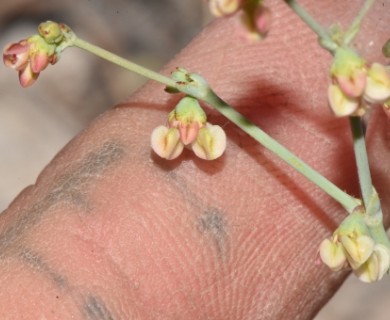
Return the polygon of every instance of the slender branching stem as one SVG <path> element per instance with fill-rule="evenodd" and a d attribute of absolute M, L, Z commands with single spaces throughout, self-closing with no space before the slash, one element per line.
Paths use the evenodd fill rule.
<path fill-rule="evenodd" d="M 359 12 L 358 14 L 353 21 L 348 29 L 345 34 L 344 41 L 344 45 L 348 45 L 351 43 L 358 33 L 360 29 L 361 24 L 364 18 L 372 6 L 374 4 L 375 0 L 366 0 Z"/>
<path fill-rule="evenodd" d="M 75 37 L 73 41 L 72 45 L 78 47 L 96 55 L 108 61 L 126 69 L 136 73 L 149 79 L 154 80 L 165 85 L 169 87 L 177 88 L 176 82 L 174 80 L 159 73 L 146 68 L 128 60 L 118 56 L 110 52 L 88 42 L 77 37 Z"/>
<path fill-rule="evenodd" d="M 329 34 L 311 15 L 295 0 L 284 0 L 296 14 L 318 35 L 321 45 L 327 50 L 332 53 L 336 50 L 338 46 L 332 39 Z"/>
<path fill-rule="evenodd" d="M 366 209 L 369 207 L 370 201 L 373 194 L 373 188 L 368 159 L 365 141 L 365 138 L 362 121 L 360 117 L 350 117 L 350 125 L 352 133 L 353 142 L 354 150 L 358 172 L 359 181 L 363 202 Z"/>
<path fill-rule="evenodd" d="M 353 212 L 356 208 L 361 205 L 361 201 L 347 194 L 308 165 L 276 141 L 255 125 L 245 118 L 220 98 L 210 89 L 206 87 L 189 84 L 183 84 L 127 60 L 89 43 L 75 36 L 72 45 L 81 48 L 122 67 L 130 71 L 132 71 L 152 80 L 159 82 L 169 87 L 190 95 L 209 104 L 261 144 L 274 153 L 319 187 L 342 205 L 349 213 Z"/>
<path fill-rule="evenodd" d="M 275 154 L 300 173 L 315 184 L 338 202 L 351 214 L 361 203 L 359 200 L 349 195 L 343 191 L 287 149 L 242 115 L 230 106 L 213 92 L 210 92 L 210 95 L 204 101 L 213 106 L 218 111 L 266 148 Z"/>

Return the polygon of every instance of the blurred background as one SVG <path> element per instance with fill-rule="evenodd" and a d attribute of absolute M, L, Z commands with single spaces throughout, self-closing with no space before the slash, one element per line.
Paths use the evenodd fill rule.
<path fill-rule="evenodd" d="M 109 108 L 125 99 L 135 90 L 143 84 L 145 80 L 137 75 L 133 75 L 78 49 L 68 49 L 54 69 L 50 65 L 34 86 L 27 89 L 21 89 L 15 72 L 1 65 L 0 74 L 0 212 L 4 210 L 16 195 L 26 186 L 33 183 L 41 170 L 68 141 L 81 130 L 95 117 Z M 120 55 L 156 70 L 169 60 L 195 36 L 211 19 L 202 0 L 78 0 L 14 0 L 0 2 L 0 45 L 2 49 L 10 41 L 16 41 L 35 33 L 37 24 L 48 19 L 66 23 L 71 26 L 79 36 Z M 317 316 L 314 320 L 340 319 L 344 320 L 355 319 L 388 320 L 390 316 L 390 284 L 388 279 L 373 285 L 364 285 L 351 276 L 332 300 Z"/>

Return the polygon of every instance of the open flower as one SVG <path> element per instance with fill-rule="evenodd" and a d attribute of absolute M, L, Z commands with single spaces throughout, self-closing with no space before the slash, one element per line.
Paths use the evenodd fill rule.
<path fill-rule="evenodd" d="M 354 270 L 358 269 L 362 265 L 369 259 L 372 254 L 374 250 L 375 243 L 373 239 L 367 235 L 361 235 L 354 233 L 349 235 L 343 235 L 339 238 L 341 238 L 341 242 L 347 254 L 347 258 L 350 265 Z"/>
<path fill-rule="evenodd" d="M 270 29 L 272 17 L 270 9 L 263 5 L 263 0 L 207 0 L 210 12 L 217 17 L 224 17 L 239 13 L 238 15 L 239 27 L 238 25 L 239 33 L 241 34 L 246 38 L 250 40 L 261 40 L 266 36 Z"/>
<path fill-rule="evenodd" d="M 186 145 L 193 143 L 196 139 L 199 131 L 206 123 L 207 117 L 204 111 L 201 107 L 196 99 L 189 97 L 184 97 L 169 114 L 168 119 L 169 126 L 178 129 L 180 133 L 180 138 L 183 144 Z"/>
<path fill-rule="evenodd" d="M 54 64 L 57 60 L 54 46 L 46 43 L 39 35 L 35 35 L 16 43 L 12 43 L 5 47 L 3 54 L 3 60 L 5 65 L 18 71 L 19 71 L 19 79 L 20 83 L 23 87 L 27 87 L 31 85 L 35 82 L 39 75 L 48 65 L 50 63 Z"/>
<path fill-rule="evenodd" d="M 333 63 L 331 69 L 332 83 L 329 87 L 328 92 L 328 100 L 331 108 L 335 115 L 340 117 L 345 116 L 360 116 L 364 115 L 368 108 L 374 104 L 384 104 L 390 97 L 390 70 L 385 66 L 378 63 L 374 63 L 368 68 L 365 61 L 349 48 L 340 47 L 336 51 Z"/>
<path fill-rule="evenodd" d="M 336 237 L 332 239 L 325 239 L 321 242 L 319 250 L 319 254 L 322 261 L 333 271 L 338 271 L 345 267 L 347 260 L 345 251 L 340 241 Z"/>
<path fill-rule="evenodd" d="M 356 113 L 358 109 L 360 104 L 360 100 L 355 98 L 348 97 L 339 86 L 335 84 L 331 84 L 328 89 L 328 98 L 329 104 L 331 108 L 335 115 L 339 117 L 352 115 Z"/>
<path fill-rule="evenodd" d="M 180 140 L 180 134 L 178 128 L 168 128 L 162 125 L 160 125 L 153 130 L 151 137 L 151 141 L 152 149 L 161 157 L 170 160 L 177 158 L 183 151 L 184 145 Z"/>
<path fill-rule="evenodd" d="M 221 127 L 217 125 L 212 125 L 206 122 L 206 126 L 199 130 L 196 140 L 192 145 L 192 149 L 197 156 L 202 159 L 209 160 L 213 160 L 221 156 L 226 148 L 226 136 L 224 131 Z"/>
<path fill-rule="evenodd" d="M 365 217 L 362 213 L 356 212 L 347 216 L 334 233 L 331 239 L 326 239 L 321 242 L 319 249 L 319 256 L 323 263 L 327 265 L 332 271 L 338 271 L 350 267 L 359 279 L 364 282 L 371 282 L 380 280 L 389 269 L 390 265 L 390 250 L 384 244 L 376 242 L 372 236 L 366 224 Z"/>
<path fill-rule="evenodd" d="M 331 75 L 334 81 L 338 84 L 345 95 L 352 98 L 356 98 L 362 95 L 364 91 L 366 83 L 366 77 L 367 73 L 366 64 L 365 60 L 363 59 L 357 54 L 352 50 L 348 48 L 340 47 L 336 51 L 331 69 Z"/>
<path fill-rule="evenodd" d="M 230 15 L 236 13 L 242 6 L 242 0 L 207 0 L 208 2 L 209 9 L 212 14 L 217 17 L 221 17 Z"/>
<path fill-rule="evenodd" d="M 373 250 L 373 252 L 363 265 L 362 265 L 354 272 L 361 281 L 368 283 L 379 281 L 389 269 L 390 263 L 390 253 L 388 249 L 384 245 L 380 244 L 376 244 Z"/>
<path fill-rule="evenodd" d="M 200 106 L 197 100 L 191 97 L 184 97 L 168 115 L 168 127 L 164 126 L 159 126 L 153 130 L 151 137 L 151 145 L 153 150 L 161 157 L 170 160 L 177 158 L 182 152 L 185 146 L 190 147 L 199 158 L 207 160 L 214 160 L 222 155 L 226 147 L 226 136 L 223 130 L 220 126 L 208 124 L 206 114 Z"/>
<path fill-rule="evenodd" d="M 38 26 L 39 34 L 34 35 L 15 43 L 11 43 L 4 48 L 3 55 L 3 61 L 6 66 L 14 69 L 19 72 L 19 79 L 20 83 L 23 87 L 27 87 L 33 84 L 37 79 L 39 75 L 49 64 L 53 64 L 57 62 L 59 57 L 57 50 L 59 45 L 65 38 L 64 34 L 71 31 L 67 26 L 50 21 L 42 23 Z M 63 50 L 66 46 L 62 46 L 59 51 Z"/>
<path fill-rule="evenodd" d="M 367 82 L 365 89 L 364 95 L 364 99 L 372 103 L 383 103 L 390 98 L 390 73 L 389 69 L 382 65 L 378 63 L 373 63 L 368 71 Z"/>

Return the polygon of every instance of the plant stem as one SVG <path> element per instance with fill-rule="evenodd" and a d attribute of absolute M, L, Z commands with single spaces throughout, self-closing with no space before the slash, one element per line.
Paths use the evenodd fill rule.
<path fill-rule="evenodd" d="M 290 7 L 318 36 L 320 40 L 321 45 L 330 52 L 332 53 L 336 50 L 338 46 L 331 38 L 326 30 L 319 24 L 317 22 L 296 0 L 284 0 Z"/>
<path fill-rule="evenodd" d="M 352 41 L 356 36 L 357 35 L 361 25 L 362 21 L 372 6 L 375 0 L 366 0 L 359 12 L 358 14 L 353 21 L 345 34 L 344 41 L 345 45 L 349 45 Z"/>
<path fill-rule="evenodd" d="M 362 121 L 360 117 L 355 117 L 350 117 L 350 125 L 352 133 L 353 140 L 354 150 L 358 172 L 359 180 L 363 202 L 366 209 L 369 207 L 370 201 L 373 194 L 373 188 L 369 165 L 368 160 Z"/>
<path fill-rule="evenodd" d="M 72 45 L 81 48 L 119 66 L 143 76 L 152 80 L 154 80 L 163 84 L 170 87 L 177 88 L 176 82 L 172 79 L 132 62 L 116 55 L 77 37 L 76 36 L 72 42 Z"/>
<path fill-rule="evenodd" d="M 71 45 L 76 46 L 124 68 L 161 83 L 169 87 L 177 89 L 179 91 L 192 96 L 209 104 L 261 144 L 279 157 L 319 187 L 337 201 L 351 214 L 357 207 L 361 205 L 361 201 L 347 194 L 300 159 L 235 110 L 215 94 L 207 85 L 201 82 L 195 83 L 181 83 L 129 61 L 76 37 Z"/>
<path fill-rule="evenodd" d="M 266 148 L 275 154 L 300 173 L 319 187 L 338 202 L 351 214 L 361 203 L 359 200 L 347 194 L 300 159 L 279 143 L 268 135 L 242 115 L 211 91 L 208 97 L 204 101 L 211 105 L 218 111 Z"/>

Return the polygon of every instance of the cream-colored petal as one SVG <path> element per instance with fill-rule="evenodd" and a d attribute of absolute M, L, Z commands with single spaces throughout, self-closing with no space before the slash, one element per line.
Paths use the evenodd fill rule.
<path fill-rule="evenodd" d="M 221 17 L 233 14 L 234 13 L 241 7 L 242 0 L 208 0 L 209 4 L 209 9 L 212 14 L 217 17 Z"/>
<path fill-rule="evenodd" d="M 377 256 L 373 254 L 366 262 L 357 269 L 354 272 L 357 277 L 363 282 L 367 283 L 371 283 L 377 281 L 378 279 L 379 262 Z"/>
<path fill-rule="evenodd" d="M 331 241 L 330 239 L 326 239 L 321 242 L 319 249 L 319 252 L 322 262 L 328 266 L 331 270 L 335 271 L 339 271 L 345 266 L 346 262 L 346 256 L 343 247 L 340 243 Z"/>
<path fill-rule="evenodd" d="M 366 262 L 371 255 L 374 249 L 375 244 L 374 240 L 370 237 L 366 235 L 361 235 L 356 237 L 352 237 L 347 235 L 343 235 L 340 239 L 343 246 L 347 253 L 347 258 L 352 268 L 356 269 Z"/>
<path fill-rule="evenodd" d="M 328 87 L 328 100 L 331 108 L 335 115 L 339 117 L 347 116 L 351 115 L 358 109 L 359 105 L 359 100 L 354 98 L 347 97 L 342 91 L 338 85 L 333 84 Z"/>
<path fill-rule="evenodd" d="M 162 125 L 155 128 L 152 133 L 151 138 L 151 145 L 153 150 L 161 157 L 170 160 L 177 158 L 182 152 L 184 147 L 180 140 L 180 134 L 178 129 L 174 128 L 168 128 Z"/>
<path fill-rule="evenodd" d="M 222 155 L 226 148 L 226 135 L 224 131 L 220 126 L 207 123 L 206 126 L 200 129 L 196 141 L 192 145 L 192 149 L 197 156 L 202 159 L 209 160 L 214 160 Z"/>
<path fill-rule="evenodd" d="M 386 100 L 390 98 L 390 72 L 385 66 L 378 63 L 374 63 L 371 67 L 368 72 L 367 82 L 364 94 L 364 98 L 369 102 L 374 103 L 382 103 L 386 101 Z"/>

